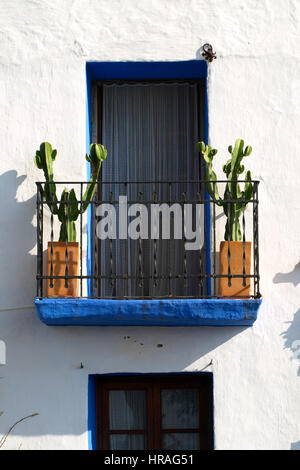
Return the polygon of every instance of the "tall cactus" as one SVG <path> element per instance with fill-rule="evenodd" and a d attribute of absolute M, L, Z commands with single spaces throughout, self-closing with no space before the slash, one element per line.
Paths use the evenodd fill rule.
<path fill-rule="evenodd" d="M 36 151 L 36 154 L 34 158 L 35 165 L 40 169 L 43 169 L 46 183 L 44 188 L 46 201 L 50 201 L 48 203 L 50 209 L 54 214 L 58 214 L 58 210 L 56 192 L 56 187 L 53 181 L 53 163 L 55 159 L 57 154 L 57 150 L 53 150 L 51 144 L 47 142 L 43 142 L 40 146 L 40 149 Z"/>
<path fill-rule="evenodd" d="M 222 206 L 227 219 L 225 230 L 225 240 L 237 241 L 241 241 L 242 237 L 239 219 L 242 213 L 246 209 L 248 201 L 252 198 L 253 192 L 253 186 L 251 182 L 251 172 L 246 170 L 245 177 L 245 183 L 244 192 L 242 192 L 238 181 L 239 176 L 244 172 L 245 168 L 241 163 L 243 158 L 250 155 L 253 147 L 247 146 L 244 151 L 244 141 L 241 139 L 237 139 L 234 146 L 229 146 L 228 150 L 231 155 L 231 157 L 223 167 L 223 170 L 226 175 L 228 181 L 226 185 L 223 198 L 220 197 L 218 188 L 216 175 L 212 168 L 213 159 L 218 151 L 207 145 L 203 142 L 198 142 L 198 150 L 203 156 L 206 163 L 205 179 L 207 191 L 211 197 L 218 206 Z"/>
<path fill-rule="evenodd" d="M 64 189 L 59 203 L 56 193 L 56 186 L 53 180 L 53 162 L 58 152 L 52 149 L 51 143 L 43 142 L 41 145 L 34 158 L 34 162 L 38 168 L 43 170 L 45 178 L 44 190 L 46 202 L 52 213 L 57 216 L 61 224 L 59 241 L 63 241 L 76 242 L 76 229 L 75 222 L 80 214 L 85 212 L 94 196 L 97 187 L 97 183 L 101 165 L 107 155 L 107 150 L 103 145 L 93 143 L 90 147 L 90 155 L 86 154 L 86 160 L 91 164 L 91 173 L 90 180 L 84 193 L 80 207 L 74 189 Z"/>

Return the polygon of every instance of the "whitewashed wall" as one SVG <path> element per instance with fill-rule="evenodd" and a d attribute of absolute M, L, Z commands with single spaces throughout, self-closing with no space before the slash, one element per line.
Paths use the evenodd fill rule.
<path fill-rule="evenodd" d="M 293 342 L 300 339 L 300 310 L 299 299 L 300 267 L 299 148 L 300 126 L 300 1 L 292 0 L 151 0 L 0 0 L 0 300 L 0 339 L 6 342 L 6 364 L 0 367 L 0 433 L 5 434 L 14 421 L 36 411 L 40 415 L 20 423 L 8 438 L 4 449 L 87 449 L 87 374 L 111 372 L 140 372 L 199 371 L 213 360 L 214 386 L 215 443 L 217 449 L 283 449 L 300 448 L 300 362 L 293 358 Z M 111 328 L 47 327 L 38 320 L 32 303 L 35 292 L 36 249 L 35 244 L 35 181 L 42 177 L 33 165 L 32 157 L 41 141 L 48 140 L 59 150 L 54 173 L 61 179 L 85 179 L 85 61 L 173 61 L 199 58 L 199 46 L 208 41 L 213 44 L 219 58 L 209 68 L 209 98 L 210 142 L 218 148 L 224 150 L 240 136 L 255 149 L 248 161 L 254 177 L 260 179 L 260 258 L 263 304 L 254 328 Z"/>

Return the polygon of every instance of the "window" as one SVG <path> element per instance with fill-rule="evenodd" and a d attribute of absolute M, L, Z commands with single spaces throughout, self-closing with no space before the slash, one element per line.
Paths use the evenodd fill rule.
<path fill-rule="evenodd" d="M 134 376 L 97 378 L 96 396 L 97 416 L 97 439 L 98 449 L 113 450 L 187 450 L 213 449 L 212 422 L 212 374 L 186 375 L 173 375 Z"/>
<path fill-rule="evenodd" d="M 198 277 L 206 272 L 206 262 L 205 247 L 203 242 L 201 256 L 195 257 L 194 252 L 184 249 L 185 238 L 175 239 L 174 232 L 173 214 L 170 215 L 170 239 L 162 239 L 163 214 L 161 214 L 159 239 L 155 240 L 150 238 L 150 203 L 165 204 L 169 207 L 176 203 L 182 207 L 184 202 L 195 201 L 205 192 L 198 182 L 202 174 L 199 155 L 195 143 L 204 138 L 204 79 L 193 80 L 146 80 L 140 81 L 122 80 L 95 82 L 93 95 L 94 111 L 93 138 L 106 146 L 108 150 L 108 157 L 102 167 L 101 182 L 98 193 L 98 201 L 115 204 L 118 220 L 118 204 L 119 196 L 126 196 L 128 203 L 141 204 L 148 208 L 147 221 L 148 232 L 137 239 L 120 239 L 95 241 L 95 272 L 103 277 L 94 285 L 94 295 L 102 297 L 161 298 L 192 296 L 203 296 L 206 292 L 205 282 L 199 282 Z M 201 208 L 204 227 L 203 204 Z M 128 216 L 127 225 L 133 220 Z M 116 231 L 119 235 L 119 225 Z"/>

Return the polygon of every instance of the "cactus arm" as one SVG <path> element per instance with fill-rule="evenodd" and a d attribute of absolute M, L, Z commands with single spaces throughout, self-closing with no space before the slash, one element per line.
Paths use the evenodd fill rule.
<path fill-rule="evenodd" d="M 66 189 L 62 192 L 61 201 L 59 206 L 58 215 L 59 221 L 62 222 L 67 218 L 73 221 L 77 220 L 79 214 L 78 207 L 78 201 L 77 201 L 74 189 L 73 188 L 70 192 Z"/>
<path fill-rule="evenodd" d="M 240 139 L 237 139 L 234 148 L 230 147 L 232 151 L 230 152 L 232 156 L 230 168 L 230 172 L 227 177 L 229 181 L 228 185 L 229 189 L 232 199 L 237 199 L 238 197 L 238 190 L 236 180 L 237 182 L 239 171 L 240 163 L 243 157 L 243 151 L 244 141 Z"/>
<path fill-rule="evenodd" d="M 248 203 L 251 199 L 253 195 L 253 186 L 251 182 L 251 172 L 247 170 L 245 178 L 246 182 L 245 183 L 244 196 L 243 198 L 239 188 L 239 192 L 238 199 L 241 201 L 235 205 L 238 207 L 236 207 L 237 211 L 241 211 L 239 215 L 241 215 L 242 211 L 246 210 Z"/>
<path fill-rule="evenodd" d="M 231 163 L 232 172 L 236 172 L 243 157 L 243 153 L 244 141 L 241 139 L 237 139 L 235 143 L 235 145 L 232 151 L 232 165 Z"/>
<path fill-rule="evenodd" d="M 227 218 L 225 229 L 224 239 L 232 241 L 241 241 L 241 231 L 240 227 L 239 218 L 242 210 L 238 208 L 238 203 L 232 203 L 231 201 L 232 197 L 229 188 L 229 183 L 227 183 L 224 194 L 223 207 L 224 213 Z"/>
<path fill-rule="evenodd" d="M 244 141 L 241 139 L 237 139 L 233 150 L 232 153 L 231 170 L 232 176 L 233 177 L 229 179 L 237 179 L 237 175 L 242 173 L 242 171 L 241 162 L 244 156 L 246 156 L 246 150 L 250 155 L 251 151 L 251 149 L 249 153 L 249 147 L 246 147 L 245 153 L 243 150 L 244 145 Z"/>
<path fill-rule="evenodd" d="M 76 231 L 75 220 L 77 220 L 79 214 L 78 207 L 78 201 L 77 201 L 74 189 L 69 192 L 66 188 L 61 195 L 61 200 L 58 211 L 58 218 L 61 223 L 59 241 L 63 241 L 76 242 Z"/>
<path fill-rule="evenodd" d="M 34 157 L 34 162 L 36 166 L 38 169 L 42 169 L 42 165 L 40 152 L 38 151 L 36 151 L 36 155 Z"/>
<path fill-rule="evenodd" d="M 247 171 L 246 175 L 245 192 L 245 201 L 250 201 L 253 195 L 253 185 L 251 182 L 251 172 L 249 171 Z"/>
<path fill-rule="evenodd" d="M 50 210 L 53 214 L 57 215 L 58 211 L 58 207 L 57 204 L 58 200 L 56 194 L 56 185 L 51 182 L 47 182 L 49 183 L 45 183 L 44 188 L 45 194 L 45 198 L 47 202 L 47 204 Z"/>
<path fill-rule="evenodd" d="M 39 149 L 34 157 L 34 162 L 38 169 L 42 169 L 44 173 L 46 183 L 44 188 L 46 200 L 49 207 L 51 211 L 56 215 L 58 211 L 56 192 L 56 187 L 53 181 L 53 162 L 55 159 L 57 154 L 57 150 L 53 149 L 50 143 L 46 142 L 42 142 Z"/>
<path fill-rule="evenodd" d="M 205 145 L 206 144 L 202 141 L 198 143 L 198 150 L 201 154 L 202 152 L 203 157 L 207 164 L 207 165 L 211 167 L 214 156 L 216 155 L 218 151 L 217 149 L 213 149 L 211 146 Z"/>
<path fill-rule="evenodd" d="M 228 180 L 233 181 L 229 183 L 229 188 L 233 199 L 237 199 L 241 197 L 241 193 L 240 188 L 237 182 L 238 176 L 244 172 L 244 165 L 241 165 L 241 162 L 244 157 L 250 155 L 252 151 L 252 146 L 247 146 L 244 152 L 244 141 L 241 139 L 237 139 L 234 148 L 231 146 L 228 149 L 232 156 L 230 167 L 230 172 L 229 170 L 227 174 Z M 226 163 L 228 164 L 230 161 Z"/>
<path fill-rule="evenodd" d="M 206 188 L 208 193 L 217 205 L 222 205 L 219 194 L 218 190 L 218 186 L 216 182 L 217 178 L 215 172 L 211 170 L 210 172 L 206 171 L 205 174 Z"/>
<path fill-rule="evenodd" d="M 74 221 L 70 221 L 69 220 L 67 229 L 68 231 L 68 240 L 71 242 L 76 242 L 76 238 L 77 236 L 75 223 Z"/>
<path fill-rule="evenodd" d="M 230 174 L 231 170 L 231 159 L 230 159 L 225 163 L 227 164 L 223 165 L 223 171 L 226 175 L 227 178 L 229 174 Z"/>
<path fill-rule="evenodd" d="M 82 201 L 82 213 L 84 213 L 88 207 L 90 203 L 93 198 L 97 188 L 97 183 L 102 162 L 104 161 L 107 155 L 107 149 L 103 145 L 99 144 L 91 144 L 90 149 L 90 155 L 86 154 L 86 160 L 90 163 L 91 167 L 91 174 L 90 181 L 87 186 L 87 188 L 83 196 Z"/>
<path fill-rule="evenodd" d="M 68 208 L 68 215 L 69 219 L 73 221 L 77 220 L 79 213 L 78 206 L 78 202 L 75 193 L 74 189 L 71 189 L 71 190 L 69 194 L 69 200 L 71 203 Z"/>
<path fill-rule="evenodd" d="M 40 146 L 39 154 L 40 154 L 41 163 L 44 173 L 46 181 L 53 181 L 53 162 L 55 159 L 57 152 L 56 150 L 53 150 L 51 144 L 47 142 L 43 142 Z"/>
<path fill-rule="evenodd" d="M 62 191 L 61 199 L 58 211 L 58 218 L 60 222 L 64 222 L 66 215 L 66 203 L 68 199 L 68 190 L 66 189 L 64 189 L 63 193 Z"/>
<path fill-rule="evenodd" d="M 241 241 L 242 239 L 240 224 L 238 216 L 232 214 L 231 217 L 227 218 L 227 220 L 225 228 L 225 232 L 224 237 L 226 241 Z"/>
<path fill-rule="evenodd" d="M 76 235 L 77 237 L 75 222 L 73 221 L 68 221 L 68 223 L 67 224 L 65 220 L 61 225 L 59 239 L 60 242 L 64 242 L 68 239 L 68 242 L 76 242 Z"/>
<path fill-rule="evenodd" d="M 216 182 L 217 178 L 215 173 L 212 168 L 213 157 L 217 154 L 217 149 L 213 149 L 212 147 L 207 145 L 202 141 L 198 143 L 198 151 L 202 154 L 204 159 L 206 163 L 206 169 L 204 178 L 206 182 L 206 188 L 211 198 L 215 201 L 218 206 L 222 205 L 222 203 L 219 195 L 218 186 Z"/>
<path fill-rule="evenodd" d="M 252 152 L 252 148 L 251 146 L 247 146 L 245 149 L 244 156 L 249 156 Z"/>

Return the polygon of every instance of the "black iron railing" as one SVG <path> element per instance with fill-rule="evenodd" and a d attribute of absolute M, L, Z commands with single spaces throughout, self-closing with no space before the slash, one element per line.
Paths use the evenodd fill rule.
<path fill-rule="evenodd" d="M 87 212 L 80 213 L 76 222 L 78 244 L 75 253 L 73 241 L 67 238 L 61 243 L 58 253 L 56 244 L 59 234 L 59 221 L 52 209 L 52 201 L 46 199 L 45 183 L 37 182 L 37 297 L 68 296 L 121 299 L 174 298 L 259 298 L 258 182 L 253 180 L 253 193 L 250 200 L 242 199 L 242 210 L 240 218 L 239 268 L 236 267 L 234 235 L 230 233 L 223 247 L 223 256 L 219 252 L 219 242 L 223 241 L 226 217 L 216 201 L 207 195 L 204 180 L 190 181 L 159 181 L 98 182 L 95 196 Z M 75 189 L 77 201 L 58 201 L 68 209 L 75 203 L 82 209 L 82 195 L 86 187 L 87 182 L 55 182 L 58 195 L 70 183 Z M 237 200 L 226 200 L 229 215 Z M 227 181 L 218 181 L 219 187 L 226 186 Z M 249 241 L 251 245 L 249 255 Z"/>

